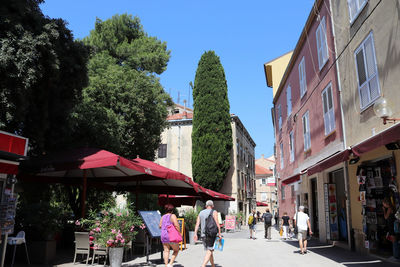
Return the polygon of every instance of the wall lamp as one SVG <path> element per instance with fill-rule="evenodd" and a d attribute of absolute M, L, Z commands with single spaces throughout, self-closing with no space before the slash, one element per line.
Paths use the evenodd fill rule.
<path fill-rule="evenodd" d="M 400 121 L 400 118 L 391 118 L 392 114 L 393 114 L 389 104 L 387 100 L 385 98 L 381 97 L 374 103 L 373 109 L 376 115 L 377 116 L 383 119 L 383 124 L 385 124 L 388 122 L 395 123 L 396 121 Z"/>

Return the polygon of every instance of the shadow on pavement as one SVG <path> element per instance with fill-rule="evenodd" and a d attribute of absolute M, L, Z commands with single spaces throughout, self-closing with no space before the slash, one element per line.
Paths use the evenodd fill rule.
<path fill-rule="evenodd" d="M 354 267 L 363 267 L 367 266 L 376 267 L 381 267 L 400 266 L 398 263 L 394 263 L 382 260 L 375 257 L 354 252 L 332 245 L 320 243 L 318 240 L 313 239 L 308 241 L 307 249 L 308 253 L 304 255 L 300 254 L 299 246 L 298 242 L 286 241 L 282 241 L 299 249 L 293 252 L 297 253 L 304 261 L 309 253 L 314 253 L 334 261 L 345 266 Z"/>

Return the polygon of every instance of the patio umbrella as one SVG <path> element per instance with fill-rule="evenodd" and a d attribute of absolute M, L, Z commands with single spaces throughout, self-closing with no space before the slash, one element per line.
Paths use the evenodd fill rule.
<path fill-rule="evenodd" d="M 82 185 L 82 214 L 84 216 L 87 185 L 110 190 L 124 190 L 139 193 L 151 193 L 186 194 L 193 195 L 197 194 L 196 188 L 190 178 L 180 173 L 161 166 L 150 161 L 139 159 L 130 160 L 105 150 L 90 148 L 84 148 L 54 154 L 37 158 L 33 158 L 21 164 L 21 172 L 18 176 L 18 180 L 29 182 L 60 183 L 71 185 Z"/>
<path fill-rule="evenodd" d="M 266 203 L 261 202 L 257 201 L 256 204 L 258 206 L 268 206 L 268 204 Z"/>

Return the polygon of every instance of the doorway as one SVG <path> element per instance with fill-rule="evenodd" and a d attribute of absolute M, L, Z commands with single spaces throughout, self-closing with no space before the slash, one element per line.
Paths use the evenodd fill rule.
<path fill-rule="evenodd" d="M 312 220 L 312 224 L 314 236 L 319 237 L 319 225 L 318 202 L 318 195 L 317 184 L 317 180 L 318 179 L 314 178 L 310 180 L 311 182 L 311 213 L 310 213 Z"/>
<path fill-rule="evenodd" d="M 346 195 L 344 175 L 344 169 L 340 169 L 329 173 L 329 183 L 336 185 L 336 198 L 338 222 L 339 233 L 338 240 L 348 242 L 347 216 L 346 199 Z"/>

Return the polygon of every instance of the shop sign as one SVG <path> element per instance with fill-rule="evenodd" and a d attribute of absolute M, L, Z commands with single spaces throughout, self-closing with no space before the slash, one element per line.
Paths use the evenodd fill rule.
<path fill-rule="evenodd" d="M 230 215 L 226 215 L 225 220 L 225 229 L 228 230 L 235 230 L 236 216 Z"/>
<path fill-rule="evenodd" d="M 330 226 L 329 201 L 328 188 L 328 184 L 324 184 L 324 196 L 325 212 L 325 216 L 326 232 L 326 236 L 327 240 L 329 240 L 331 239 L 330 230 Z"/>

